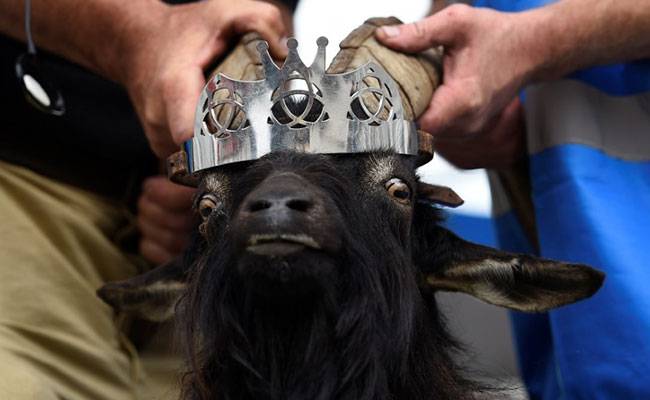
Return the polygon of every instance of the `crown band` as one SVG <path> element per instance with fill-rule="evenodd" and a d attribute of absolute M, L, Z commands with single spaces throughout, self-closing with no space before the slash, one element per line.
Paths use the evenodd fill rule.
<path fill-rule="evenodd" d="M 209 80 L 201 94 L 196 113 L 193 139 L 185 143 L 189 173 L 236 162 L 255 160 L 273 151 L 290 150 L 308 153 L 363 153 L 378 150 L 390 149 L 400 154 L 418 155 L 418 134 L 414 123 L 404 119 L 403 106 L 398 87 L 388 74 L 379 66 L 371 62 L 345 74 L 329 74 L 325 72 L 325 51 L 327 39 L 322 37 L 317 40 L 318 50 L 314 62 L 307 68 L 297 53 L 297 40 L 288 39 L 289 54 L 282 68 L 278 68 L 268 53 L 268 45 L 264 42 L 257 46 L 265 73 L 265 79 L 257 81 L 238 81 L 219 74 Z"/>

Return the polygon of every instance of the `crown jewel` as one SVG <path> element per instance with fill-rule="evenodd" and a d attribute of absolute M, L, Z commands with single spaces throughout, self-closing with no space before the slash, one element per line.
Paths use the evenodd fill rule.
<path fill-rule="evenodd" d="M 352 71 L 341 74 L 325 73 L 325 52 L 328 41 L 324 36 L 317 40 L 318 50 L 312 65 L 308 67 L 301 60 L 297 51 L 298 42 L 292 38 L 287 41 L 288 55 L 282 67 L 278 67 L 271 58 L 266 41 L 257 46 L 266 79 L 255 81 L 241 81 L 219 74 L 210 79 L 202 91 L 196 111 L 193 139 L 186 142 L 184 146 L 188 156 L 189 172 L 193 173 L 205 169 L 240 161 L 255 160 L 273 151 L 291 150 L 309 153 L 360 153 L 389 148 L 401 154 L 416 155 L 418 151 L 418 134 L 413 122 L 404 119 L 402 100 L 396 84 L 380 66 L 370 62 Z"/>

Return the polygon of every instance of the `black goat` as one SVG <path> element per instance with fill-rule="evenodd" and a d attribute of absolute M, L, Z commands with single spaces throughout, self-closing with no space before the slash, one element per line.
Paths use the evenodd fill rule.
<path fill-rule="evenodd" d="M 446 331 L 433 298 L 437 290 L 463 291 L 491 303 L 523 311 L 542 311 L 592 295 L 600 287 L 604 275 L 586 266 L 561 263 L 518 254 L 511 254 L 466 242 L 440 226 L 441 215 L 428 198 L 432 187 L 417 180 L 415 158 L 382 151 L 363 155 L 311 155 L 279 151 L 243 166 L 223 167 L 202 176 L 196 207 L 203 220 L 185 262 L 170 264 L 129 281 L 109 284 L 99 294 L 118 309 L 139 312 L 149 318 L 166 319 L 175 312 L 187 336 L 188 370 L 183 387 L 183 398 L 236 400 L 375 399 L 472 399 L 476 387 L 464 378 L 450 356 L 455 346 Z"/>

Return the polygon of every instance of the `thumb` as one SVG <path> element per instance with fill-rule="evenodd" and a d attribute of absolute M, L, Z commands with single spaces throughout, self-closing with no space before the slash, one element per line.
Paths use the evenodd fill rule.
<path fill-rule="evenodd" d="M 443 13 L 438 13 L 413 23 L 398 25 L 383 26 L 375 31 L 375 35 L 378 40 L 385 45 L 394 49 L 411 53 L 420 52 L 436 46 L 443 45 L 447 46 L 452 45 L 456 38 L 456 31 L 453 25 L 449 23 L 449 19 L 445 18 Z"/>
<path fill-rule="evenodd" d="M 192 138 L 193 134 L 195 113 L 200 93 L 205 83 L 203 72 L 199 67 L 185 71 L 181 75 L 183 79 L 178 79 L 170 85 L 169 92 L 165 93 L 167 122 L 174 142 L 179 145 Z"/>

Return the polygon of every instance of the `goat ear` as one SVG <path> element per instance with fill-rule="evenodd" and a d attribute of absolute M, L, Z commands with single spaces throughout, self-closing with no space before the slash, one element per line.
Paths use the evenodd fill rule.
<path fill-rule="evenodd" d="M 464 241 L 449 231 L 439 226 L 433 226 L 420 234 L 428 234 L 425 239 L 420 238 L 415 259 L 422 273 L 422 284 L 436 290 L 464 292 L 491 304 L 525 312 L 541 312 L 592 296 L 602 285 L 604 278 L 603 273 L 585 265 L 564 263 L 522 254 L 509 253 Z"/>
<path fill-rule="evenodd" d="M 169 263 L 153 269 L 146 273 L 126 280 L 107 283 L 97 291 L 98 296 L 117 311 L 130 313 L 146 320 L 160 322 L 170 319 L 174 314 L 176 305 L 187 287 L 186 271 L 180 257 Z"/>
<path fill-rule="evenodd" d="M 448 187 L 430 184 L 422 182 L 418 182 L 417 189 L 417 200 L 426 203 L 440 204 L 445 206 L 455 208 L 463 204 L 464 200 L 452 189 Z"/>

